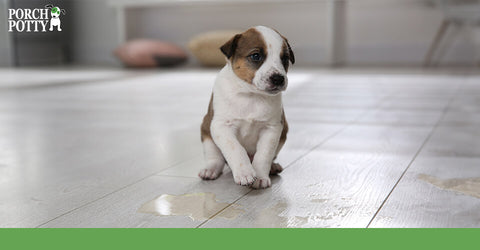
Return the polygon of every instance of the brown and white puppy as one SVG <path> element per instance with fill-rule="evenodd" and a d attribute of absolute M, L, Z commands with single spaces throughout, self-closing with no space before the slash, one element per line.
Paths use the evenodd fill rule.
<path fill-rule="evenodd" d="M 284 169 L 278 164 L 273 162 L 285 142 L 288 128 L 282 104 L 282 93 L 287 87 L 288 83 L 287 74 L 289 63 L 295 63 L 294 55 L 286 38 L 273 29 L 262 26 L 256 26 L 232 38 L 220 48 L 227 59 L 227 63 L 217 76 L 207 113 L 204 118 L 201 127 L 201 135 L 207 167 L 199 172 L 199 176 L 203 179 L 211 180 L 219 177 L 226 162 L 231 169 L 235 183 L 242 185 L 250 185 L 254 188 L 266 188 L 271 186 L 269 175 L 279 173 Z"/>

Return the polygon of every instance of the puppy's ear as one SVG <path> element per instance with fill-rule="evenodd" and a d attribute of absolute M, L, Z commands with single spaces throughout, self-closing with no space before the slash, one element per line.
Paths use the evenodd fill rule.
<path fill-rule="evenodd" d="M 292 64 L 296 63 L 295 62 L 295 57 L 287 38 L 282 35 L 276 30 L 274 29 L 283 39 L 287 46 L 289 54 L 289 59 Z"/>
<path fill-rule="evenodd" d="M 238 42 L 239 38 L 240 40 L 241 34 L 237 34 L 233 37 L 223 45 L 220 48 L 220 49 L 225 56 L 229 59 L 233 56 L 237 47 Z"/>
<path fill-rule="evenodd" d="M 289 53 L 289 59 L 292 64 L 296 63 L 295 62 L 295 57 L 292 49 L 291 48 L 291 47 L 287 39 L 285 37 L 284 39 L 287 45 Z"/>
<path fill-rule="evenodd" d="M 49 4 L 45 5 L 45 9 L 46 8 L 50 9 L 54 7 L 53 6 L 52 4 Z"/>
<path fill-rule="evenodd" d="M 61 12 L 64 16 L 66 13 L 65 9 L 61 9 Z"/>

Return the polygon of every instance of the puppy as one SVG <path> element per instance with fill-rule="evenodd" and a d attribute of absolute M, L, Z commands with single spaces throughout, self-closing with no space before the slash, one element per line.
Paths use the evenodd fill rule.
<path fill-rule="evenodd" d="M 288 128 L 282 104 L 282 93 L 287 87 L 288 83 L 287 74 L 289 63 L 295 63 L 294 54 L 286 38 L 273 29 L 262 26 L 257 26 L 234 36 L 219 49 L 226 56 L 227 62 L 216 78 L 207 113 L 204 118 L 201 127 L 201 137 L 207 167 L 199 172 L 199 177 L 206 180 L 212 180 L 218 178 L 224 168 L 225 162 L 231 168 L 235 183 L 256 188 L 266 188 L 271 186 L 269 175 L 279 173 L 284 169 L 278 164 L 273 162 L 286 140 Z"/>
<path fill-rule="evenodd" d="M 51 13 L 51 17 L 49 31 L 53 31 L 54 30 L 54 26 L 57 26 L 57 31 L 62 31 L 61 26 L 61 22 L 59 17 L 61 13 L 62 14 L 65 15 L 66 13 L 67 12 L 63 9 L 58 8 L 60 7 L 54 7 L 53 5 L 49 4 L 48 4 L 44 7 L 49 9 Z"/>

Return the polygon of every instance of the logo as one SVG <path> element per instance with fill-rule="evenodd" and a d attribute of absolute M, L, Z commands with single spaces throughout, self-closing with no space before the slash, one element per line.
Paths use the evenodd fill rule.
<path fill-rule="evenodd" d="M 54 31 L 55 26 L 57 31 L 62 31 L 61 27 L 60 14 L 66 15 L 66 11 L 57 6 L 54 6 L 50 4 L 46 4 L 44 9 L 37 8 L 33 9 L 9 9 L 8 14 L 8 31 L 11 32 L 15 31 L 18 32 L 43 32 L 50 31 Z"/>

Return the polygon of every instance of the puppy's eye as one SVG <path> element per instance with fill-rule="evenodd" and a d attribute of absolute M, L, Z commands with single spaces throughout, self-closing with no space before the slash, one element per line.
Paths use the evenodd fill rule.
<path fill-rule="evenodd" d="M 261 61 L 262 59 L 262 55 L 258 53 L 254 53 L 249 56 L 252 61 L 257 62 Z"/>

